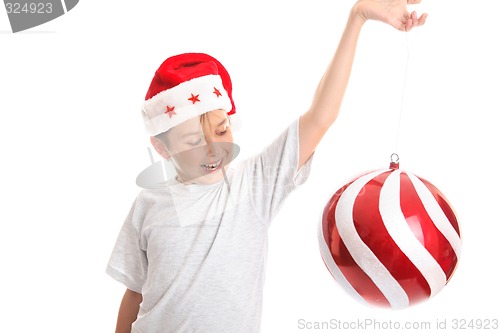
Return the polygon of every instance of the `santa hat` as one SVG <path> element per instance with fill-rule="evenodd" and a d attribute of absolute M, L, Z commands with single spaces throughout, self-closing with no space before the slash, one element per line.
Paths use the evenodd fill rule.
<path fill-rule="evenodd" d="M 165 132 L 187 120 L 217 109 L 223 109 L 230 115 L 235 114 L 235 107 L 232 98 L 232 86 L 230 77 L 227 71 L 219 61 L 209 55 L 201 53 L 185 53 L 168 58 L 163 62 L 155 73 L 145 98 L 142 108 L 142 114 L 147 133 L 152 136 Z"/>

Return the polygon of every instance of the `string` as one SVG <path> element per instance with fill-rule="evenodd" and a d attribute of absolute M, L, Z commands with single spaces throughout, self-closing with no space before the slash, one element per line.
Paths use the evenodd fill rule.
<path fill-rule="evenodd" d="M 399 147 L 400 135 L 401 130 L 402 118 L 404 107 L 406 88 L 408 74 L 408 70 L 410 57 L 410 46 L 408 36 L 409 32 L 405 31 L 406 47 L 406 60 L 404 72 L 402 91 L 401 101 L 399 113 L 399 119 L 398 119 L 396 135 L 395 146 L 393 155 L 395 155 L 399 161 L 399 156 L 397 155 Z"/>

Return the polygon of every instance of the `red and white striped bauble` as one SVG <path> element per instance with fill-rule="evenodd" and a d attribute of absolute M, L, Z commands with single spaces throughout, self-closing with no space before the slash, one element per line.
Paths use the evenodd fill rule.
<path fill-rule="evenodd" d="M 426 300 L 439 292 L 447 283 L 455 270 L 461 250 L 461 242 L 459 224 L 452 208 L 442 193 L 429 182 L 413 174 L 399 170 L 398 164 L 392 163 L 389 169 L 374 171 L 355 178 L 336 192 L 325 207 L 319 229 L 319 241 L 322 258 L 333 277 L 349 294 L 363 303 L 395 309 L 401 309 Z"/>

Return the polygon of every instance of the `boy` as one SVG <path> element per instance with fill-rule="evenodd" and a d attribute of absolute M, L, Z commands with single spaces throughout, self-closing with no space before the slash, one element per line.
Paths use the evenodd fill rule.
<path fill-rule="evenodd" d="M 185 332 L 259 332 L 261 316 L 268 227 L 289 193 L 306 180 L 310 169 L 311 157 L 321 138 L 336 119 L 350 74 L 358 37 L 363 24 L 369 19 L 385 22 L 402 31 L 424 24 L 427 15 L 408 14 L 407 5 L 421 0 L 359 0 L 353 7 L 335 55 L 320 82 L 309 110 L 296 120 L 263 152 L 229 169 L 228 164 L 233 159 L 234 149 L 229 116 L 235 113 L 230 79 L 225 69 L 216 59 L 204 54 L 183 54 L 167 59 L 156 72 L 144 103 L 143 114 L 152 145 L 161 156 L 172 161 L 178 176 L 157 189 L 144 190 L 139 194 L 122 228 L 106 271 L 127 287 L 120 307 L 116 332 L 178 333 Z"/>

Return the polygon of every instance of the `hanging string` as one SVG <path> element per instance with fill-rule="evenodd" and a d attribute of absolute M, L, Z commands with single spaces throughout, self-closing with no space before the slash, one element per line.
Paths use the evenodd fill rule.
<path fill-rule="evenodd" d="M 408 74 L 408 70 L 410 57 L 410 45 L 408 37 L 409 32 L 405 31 L 406 47 L 406 59 L 403 79 L 402 92 L 400 108 L 399 113 L 399 117 L 397 125 L 394 153 L 391 156 L 391 160 L 393 163 L 396 158 L 399 162 L 399 159 L 398 153 L 399 145 L 401 128 L 403 111 L 404 107 L 405 99 L 406 87 Z"/>

